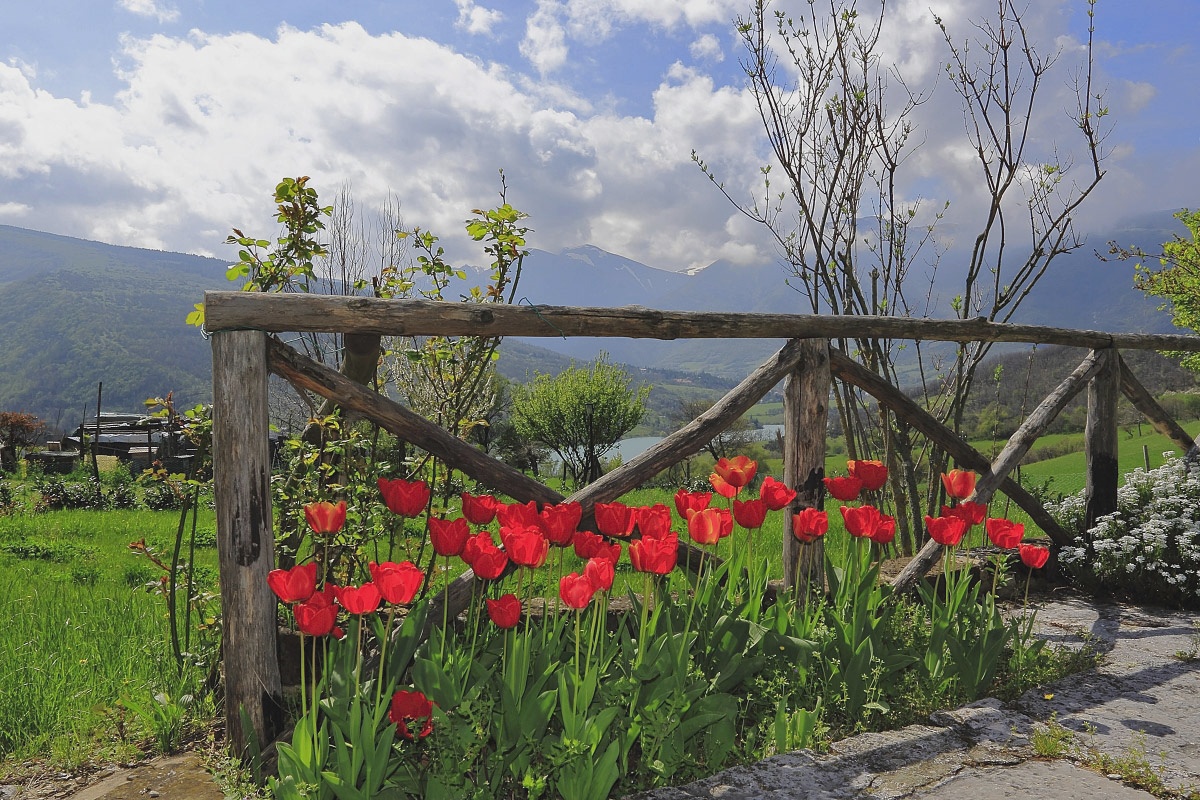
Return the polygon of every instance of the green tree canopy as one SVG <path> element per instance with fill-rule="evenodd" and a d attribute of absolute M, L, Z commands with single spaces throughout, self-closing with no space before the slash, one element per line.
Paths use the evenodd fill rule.
<path fill-rule="evenodd" d="M 1163 298 L 1168 302 L 1174 323 L 1178 326 L 1200 332 L 1200 212 L 1185 209 L 1174 215 L 1187 227 L 1190 238 L 1176 236 L 1174 240 L 1164 244 L 1162 253 L 1157 257 L 1161 268 L 1154 270 L 1144 263 L 1138 264 L 1137 287 L 1151 295 Z M 1200 353 L 1180 354 L 1182 365 L 1200 372 Z M 1143 252 L 1133 252 L 1136 256 L 1147 257 Z M 1129 255 L 1124 251 L 1119 251 L 1121 255 Z"/>
<path fill-rule="evenodd" d="M 649 387 L 633 388 L 631 378 L 622 368 L 609 362 L 605 353 L 593 363 L 584 367 L 573 365 L 557 376 L 539 375 L 529 384 L 514 391 L 512 412 L 513 422 L 519 435 L 548 446 L 561 458 L 576 483 L 589 482 L 599 477 L 601 458 L 615 447 L 619 440 L 633 429 L 642 419 Z"/>

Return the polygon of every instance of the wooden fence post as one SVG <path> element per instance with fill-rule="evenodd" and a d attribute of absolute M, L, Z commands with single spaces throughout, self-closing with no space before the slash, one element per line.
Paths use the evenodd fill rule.
<path fill-rule="evenodd" d="M 276 646 L 276 599 L 267 584 L 267 574 L 274 566 L 267 397 L 266 334 L 258 331 L 233 331 L 213 333 L 213 459 L 219 569 L 223 615 L 222 655 L 224 668 L 226 734 L 233 756 L 246 759 L 253 736 L 264 747 L 282 730 L 281 688 Z M 248 724 L 243 728 L 243 713 Z"/>
<path fill-rule="evenodd" d="M 1115 511 L 1117 507 L 1118 465 L 1118 434 L 1117 411 L 1120 371 L 1117 351 L 1112 348 L 1094 351 L 1104 365 L 1088 384 L 1087 420 L 1085 430 L 1086 483 L 1085 494 L 1086 503 L 1085 526 L 1091 529 L 1098 517 Z"/>
<path fill-rule="evenodd" d="M 797 491 L 797 496 L 783 517 L 783 578 L 786 589 L 794 588 L 798 596 L 822 592 L 824 587 L 824 563 L 823 540 L 819 538 L 812 543 L 801 545 L 792 533 L 792 517 L 806 507 L 823 508 L 827 421 L 831 379 L 829 342 L 825 339 L 805 339 L 803 344 L 801 360 L 786 380 L 784 391 L 784 482 Z"/>

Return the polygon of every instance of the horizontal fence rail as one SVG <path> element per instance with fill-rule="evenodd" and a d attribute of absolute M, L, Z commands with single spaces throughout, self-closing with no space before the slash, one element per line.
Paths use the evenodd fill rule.
<path fill-rule="evenodd" d="M 400 336 L 571 337 L 575 336 L 654 339 L 707 338 L 783 339 L 798 338 L 878 338 L 965 342 L 971 341 L 1052 344 L 1094 349 L 1106 348 L 1200 352 L 1200 337 L 1194 335 L 1115 333 L 993 322 L 982 318 L 942 320 L 898 317 L 667 311 L 631 306 L 612 308 L 506 305 L 500 304 L 237 292 L 206 292 L 205 297 L 206 331 L 256 330 L 275 333 L 294 332 L 356 333 Z"/>

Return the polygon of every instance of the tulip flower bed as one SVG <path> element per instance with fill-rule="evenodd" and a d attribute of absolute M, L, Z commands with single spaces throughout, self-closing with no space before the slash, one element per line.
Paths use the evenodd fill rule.
<path fill-rule="evenodd" d="M 756 464 L 743 457 L 718 461 L 710 492 L 678 492 L 669 506 L 595 505 L 596 533 L 579 529 L 583 509 L 576 505 L 507 504 L 485 495 L 462 495 L 462 517 L 426 520 L 432 561 L 370 562 L 363 568 L 313 559 L 268 579 L 305 642 L 298 716 L 290 742 L 279 745 L 279 772 L 270 785 L 278 798 L 523 797 L 603 798 L 708 775 L 722 768 L 856 732 L 904 724 L 934 709 L 977 698 L 1000 680 L 1034 682 L 1054 666 L 1051 654 L 1029 636 L 1029 619 L 1005 620 L 986 588 L 955 567 L 955 550 L 970 526 L 982 524 L 1001 548 L 1020 544 L 1021 526 L 986 516 L 986 508 L 961 502 L 927 523 L 946 550 L 944 577 L 912 599 L 892 597 L 878 577 L 881 554 L 895 534 L 895 521 L 868 502 L 839 509 L 850 540 L 844 561 L 827 564 L 828 597 L 774 597 L 758 529 L 796 497 L 791 489 L 768 477 L 753 492 Z M 430 619 L 430 566 L 460 563 L 474 571 L 474 600 L 459 619 Z M 848 478 L 828 478 L 829 491 L 847 503 L 878 494 L 887 475 L 881 463 L 851 461 Z M 424 483 L 379 480 L 381 493 L 391 512 L 411 519 L 423 516 L 430 497 Z M 305 510 L 321 555 L 345 534 L 346 504 L 312 503 Z M 811 508 L 796 516 L 792 534 L 806 542 L 828 534 L 827 512 Z M 705 553 L 695 575 L 677 570 L 682 535 Z M 951 472 L 945 487 L 953 498 L 969 497 L 974 475 Z M 622 614 L 610 612 L 616 574 L 628 576 Z M 1025 563 L 1040 566 L 1041 550 L 1021 551 Z"/>

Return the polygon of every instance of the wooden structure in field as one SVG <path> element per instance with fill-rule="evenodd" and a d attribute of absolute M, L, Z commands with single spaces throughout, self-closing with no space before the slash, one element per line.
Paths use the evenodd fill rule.
<path fill-rule="evenodd" d="M 214 456 L 220 572 L 225 625 L 226 727 L 236 754 L 246 751 L 243 718 L 260 741 L 272 740 L 281 728 L 279 673 L 275 650 L 276 602 L 265 577 L 274 566 L 266 380 L 271 372 L 363 416 L 486 485 L 521 502 L 556 503 L 568 499 L 582 503 L 586 518 L 596 502 L 610 502 L 690 455 L 740 417 L 781 381 L 785 381 L 785 482 L 799 493 L 784 515 L 785 582 L 801 587 L 822 579 L 823 550 L 820 541 L 801 546 L 790 534 L 792 515 L 809 506 L 823 506 L 826 420 L 833 377 L 870 395 L 949 454 L 959 466 L 980 472 L 974 499 L 984 503 L 1001 490 L 1060 545 L 1070 540 L 1039 502 L 1008 475 L 1071 398 L 1087 390 L 1088 418 L 1086 435 L 1088 519 L 1116 509 L 1117 397 L 1122 391 L 1151 423 L 1186 452 L 1193 446 L 1190 438 L 1158 405 L 1119 359 L 1120 349 L 1200 351 L 1200 336 L 1117 334 L 970 320 L 923 320 L 906 318 L 671 312 L 636 307 L 608 308 L 544 307 L 210 291 L 205 298 L 206 328 L 212 334 L 214 385 Z M 362 337 L 444 335 L 552 337 L 571 336 L 650 338 L 781 338 L 789 341 L 709 410 L 637 457 L 567 498 L 456 438 L 402 406 L 297 353 L 269 334 L 285 332 L 330 332 Z M 869 337 L 922 340 L 1017 342 L 1073 346 L 1090 350 L 1085 360 L 1027 418 L 994 461 L 983 456 L 907 396 L 829 344 L 831 339 Z M 940 548 L 931 540 L 894 581 L 900 589 L 913 585 L 935 561 Z M 465 607 L 473 577 L 468 571 L 437 600 L 458 611 Z M 698 552 L 681 547 L 681 560 L 693 560 Z"/>

